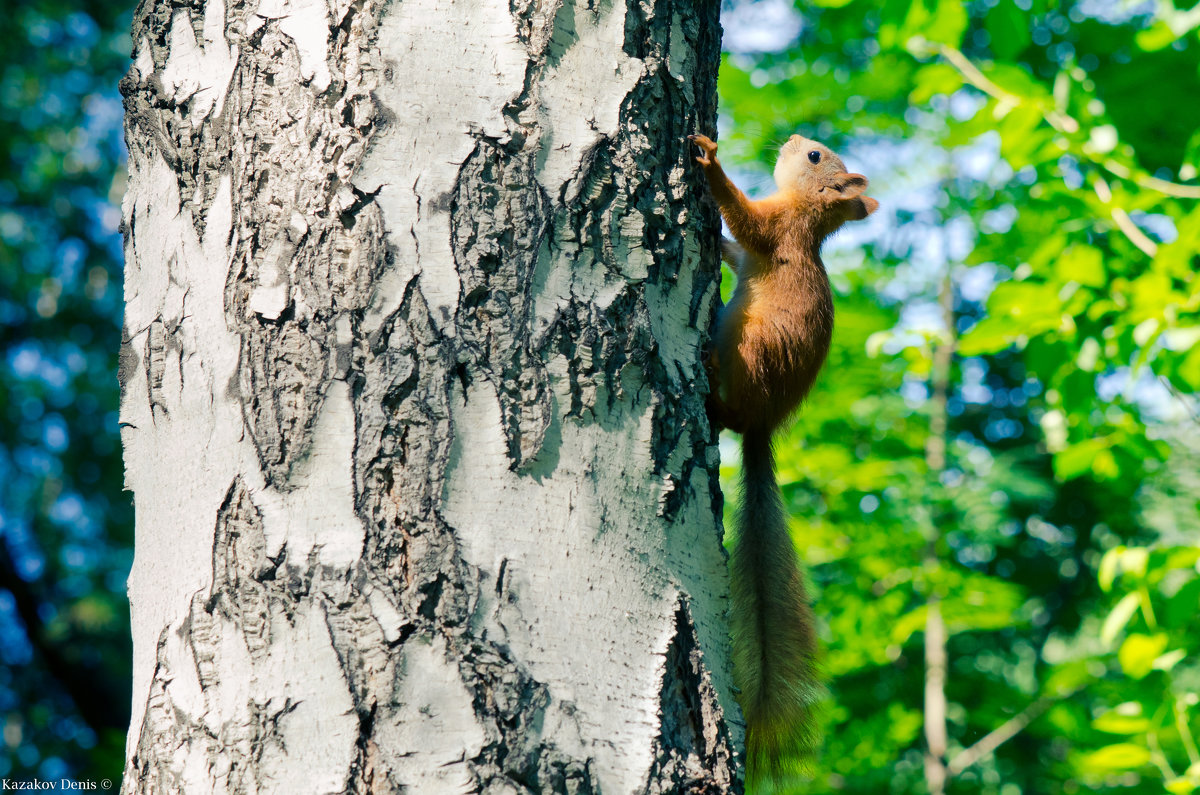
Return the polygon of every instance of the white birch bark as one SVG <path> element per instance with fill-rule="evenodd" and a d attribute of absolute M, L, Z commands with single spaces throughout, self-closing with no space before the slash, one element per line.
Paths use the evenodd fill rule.
<path fill-rule="evenodd" d="M 718 4 L 635 0 L 145 0 L 134 18 L 135 65 L 124 80 L 131 179 L 124 207 L 127 265 L 121 416 L 127 475 L 136 506 L 136 555 L 130 579 L 135 675 L 125 792 L 716 793 L 739 789 L 732 751 L 741 740 L 731 693 L 714 439 L 704 418 L 702 348 L 716 298 L 716 224 L 684 137 L 714 124 Z"/>

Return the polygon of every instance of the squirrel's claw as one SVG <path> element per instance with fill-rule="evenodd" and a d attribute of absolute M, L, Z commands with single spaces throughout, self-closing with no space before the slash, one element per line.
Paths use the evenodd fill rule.
<path fill-rule="evenodd" d="M 688 135 L 688 140 L 694 143 L 704 154 L 695 157 L 696 162 L 704 166 L 710 165 L 714 162 L 717 149 L 717 144 L 706 136 L 700 134 Z"/>

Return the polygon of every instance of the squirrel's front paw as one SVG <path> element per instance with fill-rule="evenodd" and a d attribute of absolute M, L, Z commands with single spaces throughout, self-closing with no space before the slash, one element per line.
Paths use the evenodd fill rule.
<path fill-rule="evenodd" d="M 717 149 L 717 144 L 706 136 L 699 134 L 687 136 L 703 153 L 695 158 L 698 163 L 704 166 L 708 166 L 714 162 Z"/>

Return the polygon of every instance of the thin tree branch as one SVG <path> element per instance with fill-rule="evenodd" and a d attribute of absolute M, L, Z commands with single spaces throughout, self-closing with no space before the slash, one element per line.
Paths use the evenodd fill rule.
<path fill-rule="evenodd" d="M 1200 413 L 1192 405 L 1189 401 L 1188 396 L 1181 392 L 1169 378 L 1163 375 L 1159 375 L 1159 380 L 1167 389 L 1181 404 L 1194 422 L 1200 423 Z"/>
<path fill-rule="evenodd" d="M 1118 206 L 1112 206 L 1113 195 L 1107 181 L 1097 174 L 1093 174 L 1093 189 L 1100 200 L 1105 204 L 1111 206 L 1111 216 L 1118 227 L 1135 246 L 1152 259 L 1157 253 L 1157 244 L 1145 235 L 1134 223 L 1126 211 Z"/>
<path fill-rule="evenodd" d="M 1147 742 L 1151 755 L 1151 759 L 1155 765 L 1159 768 L 1165 780 L 1169 782 L 1178 777 L 1170 765 L 1169 761 L 1163 751 L 1159 742 L 1157 732 L 1152 730 L 1147 736 Z"/>
<path fill-rule="evenodd" d="M 926 784 L 931 795 L 942 795 L 947 777 L 946 758 L 948 746 L 946 683 L 947 671 L 947 631 L 940 607 L 940 595 L 932 591 L 928 598 L 924 642 L 925 667 L 924 724 L 926 742 L 925 769 Z M 925 453 L 928 476 L 939 485 L 946 466 L 948 415 L 947 407 L 951 366 L 957 342 L 954 312 L 954 287 L 952 277 L 952 265 L 948 263 L 939 293 L 939 301 L 946 329 L 945 339 L 935 345 L 932 355 L 930 432 L 926 440 Z M 933 517 L 929 524 L 925 564 L 931 570 L 937 567 L 940 532 L 937 519 Z"/>
<path fill-rule="evenodd" d="M 1022 98 L 1003 89 L 993 82 L 961 51 L 943 44 L 937 49 L 962 75 L 967 82 L 1004 104 L 1014 107 L 1022 103 Z M 1057 131 L 1072 134 L 1079 131 L 1080 125 L 1073 117 L 1055 110 L 1042 110 L 1043 118 Z"/>
<path fill-rule="evenodd" d="M 993 82 L 963 53 L 957 49 L 944 44 L 938 46 L 938 52 L 956 68 L 967 82 L 999 101 L 1013 105 L 1019 104 L 1020 98 L 1001 88 Z"/>
<path fill-rule="evenodd" d="M 1200 754 L 1187 722 L 1186 715 L 1187 706 L 1182 698 L 1177 698 L 1175 702 L 1174 714 L 1176 727 L 1189 758 L 1191 765 L 1200 765 Z"/>
<path fill-rule="evenodd" d="M 924 727 L 927 746 L 925 758 L 925 774 L 927 786 L 931 795 L 939 795 L 944 792 L 948 771 L 945 761 L 948 743 L 947 718 L 947 701 L 945 691 L 947 664 L 946 641 L 946 631 L 938 597 L 932 595 L 927 605 L 927 616 L 924 635 L 925 666 L 924 713 Z"/>
<path fill-rule="evenodd" d="M 1014 737 L 1045 712 L 1057 699 L 1043 696 L 1030 703 L 1026 708 L 992 731 L 968 748 L 957 754 L 948 764 L 948 773 L 955 777 L 993 752 L 1001 745 Z"/>
<path fill-rule="evenodd" d="M 1135 174 L 1127 167 L 1113 160 L 1109 159 L 1100 163 L 1104 168 L 1115 176 L 1132 181 L 1139 186 L 1178 198 L 1195 199 L 1200 199 L 1200 186 L 1179 184 L 1151 176 Z"/>

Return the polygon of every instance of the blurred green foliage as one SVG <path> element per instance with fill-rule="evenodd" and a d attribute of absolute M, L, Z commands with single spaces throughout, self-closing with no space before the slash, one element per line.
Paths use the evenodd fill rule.
<path fill-rule="evenodd" d="M 925 793 L 924 630 L 931 599 L 947 623 L 948 792 L 1009 794 L 1062 792 L 1189 793 L 1200 789 L 1200 511 L 1200 181 L 1200 12 L 1160 3 L 1029 0 L 825 0 L 727 3 L 719 140 L 724 163 L 745 166 L 739 181 L 768 193 L 775 146 L 796 132 L 825 141 L 870 178 L 882 211 L 830 243 L 825 256 L 837 297 L 837 322 L 830 362 L 789 435 L 778 440 L 781 474 L 798 544 L 809 567 L 833 690 L 821 771 L 809 792 Z M 934 435 L 946 445 L 944 462 L 930 452 Z M 947 373 L 934 366 L 938 352 L 950 358 Z"/>
<path fill-rule="evenodd" d="M 52 780 L 67 777 L 118 778 L 129 711 L 128 607 L 124 594 L 132 541 L 132 510 L 123 492 L 117 421 L 116 356 L 121 312 L 119 204 L 122 179 L 121 103 L 115 85 L 128 64 L 130 3 L 105 0 L 21 0 L 5 6 L 6 23 L 0 31 L 0 778 Z"/>

